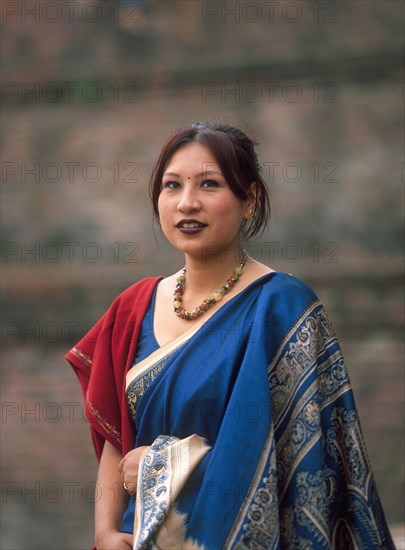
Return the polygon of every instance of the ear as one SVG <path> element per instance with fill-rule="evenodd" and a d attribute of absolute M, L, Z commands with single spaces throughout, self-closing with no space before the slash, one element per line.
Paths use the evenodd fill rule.
<path fill-rule="evenodd" d="M 257 198 L 258 200 L 258 187 L 255 181 L 250 186 L 249 193 L 249 197 L 246 201 L 246 210 L 244 215 L 244 219 L 248 220 L 253 218 L 255 213 Z"/>

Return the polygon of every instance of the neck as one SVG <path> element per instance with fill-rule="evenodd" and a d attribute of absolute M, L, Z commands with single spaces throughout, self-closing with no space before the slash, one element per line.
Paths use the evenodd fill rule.
<path fill-rule="evenodd" d="M 225 282 L 233 272 L 234 268 L 240 264 L 244 256 L 244 252 L 239 244 L 234 250 L 225 250 L 218 254 L 208 254 L 202 257 L 197 257 L 186 255 L 187 282 L 186 289 L 187 295 L 203 295 L 208 294 L 214 291 Z"/>

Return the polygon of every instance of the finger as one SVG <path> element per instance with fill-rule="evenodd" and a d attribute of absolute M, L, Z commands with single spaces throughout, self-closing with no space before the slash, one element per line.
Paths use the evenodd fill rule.
<path fill-rule="evenodd" d="M 125 457 L 123 459 L 122 458 L 118 464 L 118 470 L 121 474 L 122 473 L 124 465 L 124 461 Z"/>
<path fill-rule="evenodd" d="M 125 544 L 125 548 L 129 548 L 132 549 L 133 547 L 133 535 L 125 534 L 127 533 L 122 533 L 122 537 L 121 537 L 120 541 L 124 546 Z"/>
<path fill-rule="evenodd" d="M 136 495 L 137 483 L 133 481 L 126 481 L 128 482 L 124 482 L 124 487 L 131 496 Z"/>

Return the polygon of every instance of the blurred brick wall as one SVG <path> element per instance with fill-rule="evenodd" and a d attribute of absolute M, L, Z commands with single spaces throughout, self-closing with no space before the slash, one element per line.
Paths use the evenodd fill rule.
<path fill-rule="evenodd" d="M 2 296 L 3 300 L 2 411 L 3 516 L 2 549 L 42 548 L 79 549 L 90 546 L 92 538 L 92 492 L 96 468 L 86 424 L 82 417 L 80 387 L 61 357 L 124 287 L 146 275 L 169 274 L 182 265 L 182 258 L 154 233 L 147 191 L 150 170 L 164 139 L 174 129 L 197 120 L 223 120 L 250 128 L 260 141 L 259 154 L 273 195 L 274 217 L 263 239 L 248 246 L 250 254 L 281 271 L 290 272 L 311 284 L 327 307 L 339 335 L 352 378 L 370 455 L 389 521 L 403 521 L 400 443 L 403 382 L 399 359 L 402 348 L 401 236 L 402 102 L 399 82 L 401 67 L 401 3 L 377 1 L 343 2 L 95 2 L 55 3 L 43 2 L 3 2 L 2 173 Z"/>

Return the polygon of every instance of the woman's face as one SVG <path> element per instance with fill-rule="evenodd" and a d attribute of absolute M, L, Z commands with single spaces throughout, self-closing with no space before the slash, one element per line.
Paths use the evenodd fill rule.
<path fill-rule="evenodd" d="M 222 253 L 226 250 L 235 250 L 239 245 L 239 232 L 242 221 L 248 218 L 248 201 L 243 201 L 236 197 L 225 180 L 217 161 L 206 147 L 197 142 L 193 142 L 182 147 L 172 156 L 163 175 L 161 192 L 158 201 L 159 216 L 163 231 L 168 240 L 179 250 L 188 255 L 205 257 L 209 255 Z"/>

